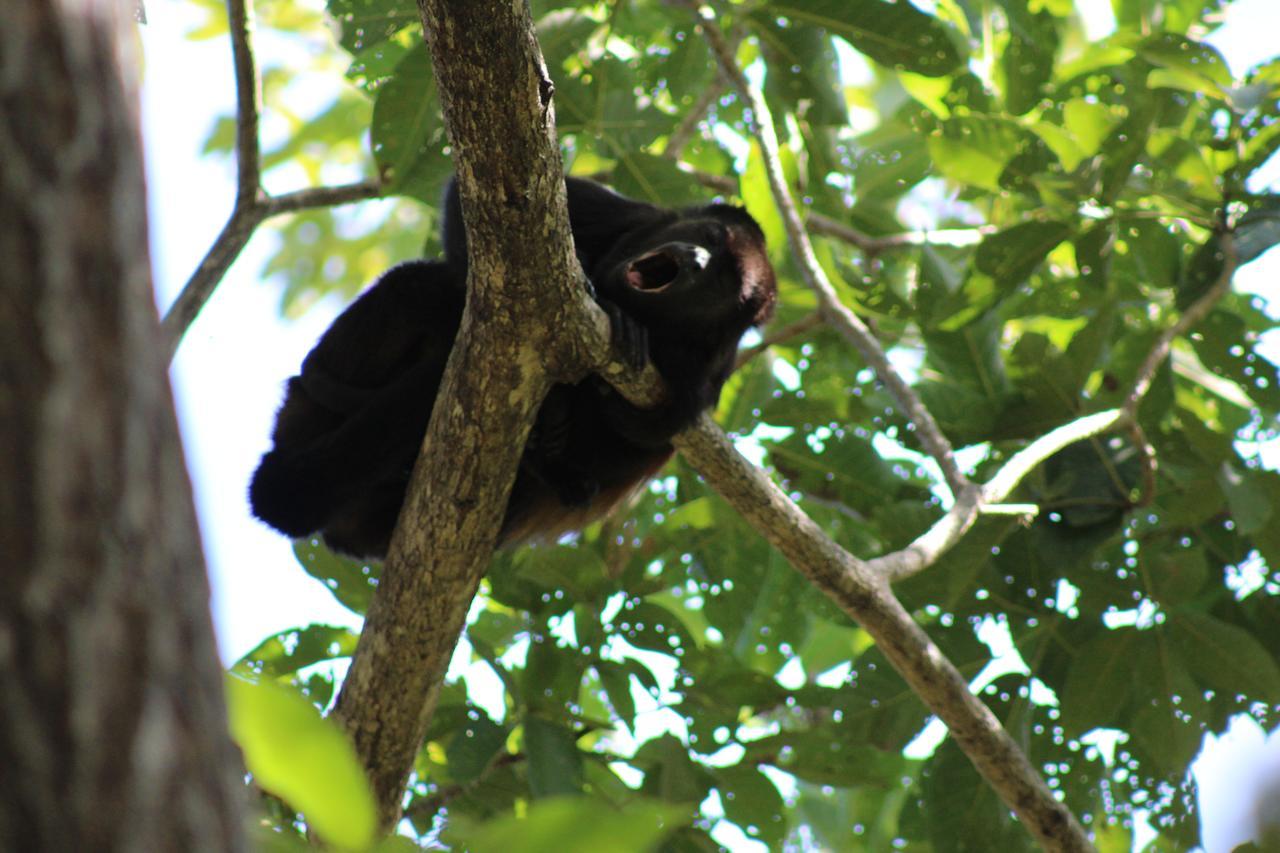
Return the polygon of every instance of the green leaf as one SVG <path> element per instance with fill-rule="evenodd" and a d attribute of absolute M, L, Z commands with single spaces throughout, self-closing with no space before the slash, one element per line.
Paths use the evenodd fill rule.
<path fill-rule="evenodd" d="M 335 725 L 323 719 L 311 704 L 291 690 L 266 682 L 254 683 L 235 676 L 225 678 L 231 734 L 243 751 L 246 767 L 262 787 L 282 798 L 305 815 L 307 823 L 324 841 L 342 848 L 361 849 L 373 844 L 377 815 L 372 795 L 351 743 Z"/>
<path fill-rule="evenodd" d="M 466 783 L 478 779 L 504 747 L 509 733 L 505 727 L 495 723 L 483 712 L 473 710 L 469 712 L 471 718 L 459 727 L 445 748 L 451 780 L 457 783 Z"/>
<path fill-rule="evenodd" d="M 644 153 L 634 153 L 627 158 L 613 174 L 613 186 L 618 192 L 630 197 L 666 206 L 678 207 L 706 204 L 708 200 L 706 193 L 688 173 L 680 169 L 672 159 Z"/>
<path fill-rule="evenodd" d="M 927 763 L 920 785 L 922 796 L 921 809 L 933 849 L 945 853 L 964 851 L 1000 851 L 1004 853 L 1033 850 L 1028 834 L 1012 820 L 1008 810 L 978 775 L 963 752 L 948 738 Z"/>
<path fill-rule="evenodd" d="M 986 238 L 975 253 L 974 264 L 978 270 L 992 277 L 1002 291 L 1008 291 L 1025 281 L 1036 268 L 1059 243 L 1070 238 L 1073 232 L 1072 227 L 1063 222 L 1046 221 L 1021 223 Z"/>
<path fill-rule="evenodd" d="M 341 604 L 361 616 L 366 613 L 377 584 L 378 572 L 369 564 L 337 555 L 324 546 L 318 538 L 294 540 L 293 550 L 298 562 L 307 573 L 321 582 Z"/>
<path fill-rule="evenodd" d="M 1143 287 L 1167 288 L 1176 286 L 1181 274 L 1181 252 L 1178 238 L 1161 223 L 1143 220 L 1136 220 L 1123 223 L 1120 233 L 1125 256 L 1121 265 L 1127 275 Z"/>
<path fill-rule="evenodd" d="M 630 159 L 641 153 L 659 138 L 670 133 L 675 124 L 675 118 L 658 110 L 650 102 L 636 98 L 634 91 L 638 85 L 635 68 L 606 54 L 580 69 L 578 73 L 557 78 L 554 100 L 558 127 L 562 135 L 574 135 L 576 148 L 588 150 L 603 160 L 617 162 L 614 170 L 615 180 L 620 180 L 620 174 L 631 169 Z M 637 175 L 644 174 L 637 168 Z"/>
<path fill-rule="evenodd" d="M 845 0 L 775 0 L 767 3 L 757 15 L 766 14 L 798 23 L 806 23 L 821 27 L 845 39 L 866 56 L 886 66 L 927 76 L 941 76 L 956 70 L 963 60 L 957 49 L 958 37 L 938 19 L 922 12 L 908 2 L 888 3 L 881 0 L 860 0 L 856 3 Z"/>
<path fill-rule="evenodd" d="M 537 32 L 538 44 L 554 80 L 562 76 L 559 72 L 570 58 L 577 55 L 601 26 L 600 22 L 576 9 L 555 9 L 537 20 Z"/>
<path fill-rule="evenodd" d="M 1235 241 L 1238 261 L 1241 265 L 1251 262 L 1275 246 L 1280 243 L 1280 196 L 1268 195 L 1252 202 L 1249 210 L 1241 218 L 1235 232 Z"/>
<path fill-rule="evenodd" d="M 478 826 L 450 827 L 445 836 L 451 848 L 479 853 L 636 853 L 651 850 L 667 835 L 688 822 L 689 816 L 687 807 L 642 799 L 630 799 L 623 809 L 610 808 L 597 798 L 574 798 L 563 797 L 532 802 L 523 815 L 508 815 Z"/>
<path fill-rule="evenodd" d="M 772 103 L 785 103 L 788 112 L 802 113 L 811 124 L 827 126 L 847 124 L 848 117 L 838 73 L 838 64 L 830 33 L 818 27 L 792 24 L 784 27 L 777 24 L 776 18 L 759 12 L 750 17 L 760 36 L 770 71 L 766 79 L 766 95 Z"/>
<path fill-rule="evenodd" d="M 1082 154 L 1086 157 L 1092 156 L 1098 152 L 1107 136 L 1118 121 L 1118 116 L 1106 105 L 1079 98 L 1075 98 L 1066 102 L 1063 107 L 1064 128 L 1069 132 Z"/>
<path fill-rule="evenodd" d="M 1242 472 L 1225 461 L 1218 471 L 1218 483 L 1227 499 L 1233 519 L 1241 534 L 1246 535 L 1260 531 L 1272 517 L 1273 510 L 1268 501 L 1266 489 L 1258 481 L 1264 474 L 1246 470 Z"/>
<path fill-rule="evenodd" d="M 1133 665 L 1139 632 L 1132 629 L 1104 630 L 1075 652 L 1060 699 L 1063 726 L 1069 736 L 1079 736 L 1095 728 L 1114 726 L 1122 709 L 1130 700 L 1134 689 Z"/>
<path fill-rule="evenodd" d="M 1176 614 L 1170 621 L 1169 633 L 1188 669 L 1200 682 L 1229 696 L 1243 694 L 1254 700 L 1273 704 L 1280 700 L 1280 667 L 1263 646 L 1246 630 L 1206 614 L 1189 612 Z"/>
<path fill-rule="evenodd" d="M 1007 120 L 995 116 L 973 115 L 949 120 L 941 124 L 941 133 L 931 134 L 928 139 L 928 150 L 938 170 L 951 180 L 996 192 L 1000 191 L 1000 178 L 1006 167 L 1014 157 L 1033 137 L 1030 132 Z"/>
<path fill-rule="evenodd" d="M 1217 308 L 1197 326 L 1191 341 L 1202 364 L 1215 375 L 1229 380 L 1239 386 L 1251 400 L 1273 412 L 1280 408 L 1280 367 L 1259 353 L 1244 321 L 1238 313 Z"/>
<path fill-rule="evenodd" d="M 630 732 L 634 730 L 636 711 L 635 702 L 631 690 L 631 672 L 626 666 L 610 661 L 598 661 L 595 665 L 596 671 L 605 690 L 610 706 Z"/>
<path fill-rule="evenodd" d="M 378 88 L 370 131 L 372 150 L 381 172 L 394 192 L 414 197 L 433 205 L 439 204 L 447 180 L 452 171 L 451 160 L 442 153 L 447 141 L 429 55 L 424 46 L 419 46 L 407 54 L 397 66 L 394 75 Z"/>
<path fill-rule="evenodd" d="M 1223 98 L 1233 83 L 1229 67 L 1216 49 L 1204 43 L 1193 41 L 1174 33 L 1164 32 L 1152 36 L 1138 47 L 1138 54 L 1167 72 L 1159 77 L 1152 85 L 1170 85 L 1214 97 Z"/>
<path fill-rule="evenodd" d="M 842 786 L 887 784 L 900 776 L 907 761 L 897 754 L 846 741 L 838 736 L 837 732 L 813 729 L 807 731 L 787 732 L 758 739 L 746 744 L 748 760 L 770 763 L 788 773 L 811 783 Z"/>
<path fill-rule="evenodd" d="M 1137 745 L 1157 770 L 1173 775 L 1185 770 L 1190 760 L 1194 758 L 1202 741 L 1201 730 L 1168 702 L 1160 700 L 1148 702 L 1136 712 L 1127 727 Z"/>
<path fill-rule="evenodd" d="M 640 790 L 647 796 L 692 807 L 702 802 L 712 787 L 712 779 L 708 771 L 691 760 L 684 744 L 670 734 L 665 734 L 643 744 L 630 763 L 644 772 L 645 778 Z"/>
<path fill-rule="evenodd" d="M 577 733 L 563 726 L 536 716 L 527 716 L 523 722 L 524 746 L 528 761 L 528 774 L 530 790 L 534 797 L 541 798 L 580 792 L 583 784 L 582 754 L 577 745 Z"/>
<path fill-rule="evenodd" d="M 264 640 L 232 666 L 232 672 L 238 675 L 263 679 L 276 679 L 294 675 L 300 670 L 317 663 L 353 655 L 358 635 L 345 627 L 314 624 L 304 628 L 281 632 Z"/>
<path fill-rule="evenodd" d="M 1144 546 L 1140 553 L 1140 566 L 1153 597 L 1168 608 L 1192 603 L 1210 578 L 1209 563 L 1203 546 L 1185 547 L 1175 543 L 1167 543 L 1163 548 L 1159 543 L 1152 542 Z"/>
<path fill-rule="evenodd" d="M 354 54 L 386 41 L 405 28 L 419 26 L 421 21 L 416 5 L 405 0 L 328 0 L 327 7 L 329 14 L 339 25 L 340 43 L 346 50 Z"/>
<path fill-rule="evenodd" d="M 1008 109 L 1014 115 L 1025 114 L 1039 103 L 1044 94 L 1046 85 L 1052 76 L 1055 57 L 1060 39 L 1058 18 L 1047 12 L 1033 13 L 1028 7 L 1027 0 L 1001 0 L 1008 19 L 1009 38 L 999 62 L 1005 83 L 1005 98 Z"/>
<path fill-rule="evenodd" d="M 748 838 L 764 843 L 771 850 L 780 849 L 789 829 L 785 814 L 785 804 L 773 782 L 756 768 L 739 765 L 714 771 L 722 805 L 727 818 L 741 828 Z"/>
<path fill-rule="evenodd" d="M 765 235 L 766 245 L 772 260 L 776 263 L 785 258 L 789 248 L 785 223 L 774 199 L 763 154 L 758 142 L 752 141 L 746 166 L 740 177 L 740 192 L 747 210 L 756 220 Z"/>

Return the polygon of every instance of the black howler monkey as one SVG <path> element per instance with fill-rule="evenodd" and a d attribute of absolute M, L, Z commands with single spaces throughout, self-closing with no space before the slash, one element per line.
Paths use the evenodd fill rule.
<path fill-rule="evenodd" d="M 741 334 L 771 316 L 777 289 L 759 226 L 743 209 L 720 204 L 675 211 L 628 199 L 590 181 L 568 178 L 568 211 L 578 257 L 631 360 L 651 359 L 667 384 L 667 401 L 654 409 L 636 408 L 595 375 L 573 385 L 554 385 L 540 409 L 516 476 L 499 539 L 504 544 L 559 535 L 608 514 L 659 470 L 672 453 L 670 438 L 716 401 L 732 367 Z M 304 360 L 299 375 L 290 378 L 273 433 L 274 447 L 264 455 L 249 487 L 253 514 L 282 532 L 298 538 L 319 531 L 330 548 L 362 558 L 384 558 L 463 311 L 467 255 L 457 188 L 451 183 L 445 201 L 443 261 L 412 261 L 393 267 L 339 316 Z"/>

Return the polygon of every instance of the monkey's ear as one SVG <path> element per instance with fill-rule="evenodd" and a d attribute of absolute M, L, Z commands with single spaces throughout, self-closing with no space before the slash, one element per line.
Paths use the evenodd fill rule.
<path fill-rule="evenodd" d="M 770 320 L 776 306 L 777 286 L 775 274 L 767 255 L 762 237 L 757 237 L 758 229 L 755 233 L 736 225 L 729 227 L 729 248 L 734 258 L 741 286 L 739 297 L 741 301 L 751 312 L 751 325 L 762 326 Z"/>

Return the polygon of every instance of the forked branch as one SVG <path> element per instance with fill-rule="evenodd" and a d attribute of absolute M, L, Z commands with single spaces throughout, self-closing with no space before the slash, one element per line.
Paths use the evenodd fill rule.
<path fill-rule="evenodd" d="M 261 89 L 255 61 L 252 39 L 254 26 L 252 0 L 227 0 L 228 18 L 237 95 L 235 149 L 237 164 L 237 191 L 235 205 L 228 221 L 161 321 L 169 359 L 173 357 L 183 337 L 260 224 L 271 216 L 307 209 L 328 207 L 379 197 L 383 191 L 380 181 L 372 180 L 337 186 L 305 189 L 279 196 L 270 196 L 261 188 L 261 154 L 259 136 Z"/>

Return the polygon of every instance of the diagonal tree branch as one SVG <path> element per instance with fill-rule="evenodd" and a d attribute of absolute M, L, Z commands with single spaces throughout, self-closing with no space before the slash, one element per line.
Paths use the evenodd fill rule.
<path fill-rule="evenodd" d="M 916 430 L 924 450 L 937 462 L 952 493 L 957 496 L 971 486 L 958 466 L 949 442 L 916 393 L 892 365 L 883 348 L 867 326 L 855 313 L 842 304 L 819 262 L 790 192 L 783 172 L 771 116 L 763 97 L 749 82 L 737 64 L 728 41 L 713 21 L 704 15 L 696 3 L 685 0 L 684 5 L 692 7 L 703 33 L 722 70 L 749 108 L 749 119 L 753 133 L 761 144 L 774 199 L 782 215 L 793 254 L 807 285 L 817 294 L 821 313 L 862 356 L 886 385 Z"/>
<path fill-rule="evenodd" d="M 894 597 L 886 578 L 839 546 L 763 473 L 738 453 L 724 434 L 705 414 L 697 424 L 677 437 L 677 447 L 701 475 L 802 574 L 872 635 L 877 645 L 920 698 L 942 720 L 971 761 L 1042 846 L 1049 850 L 1084 851 L 1092 849 L 1084 832 L 1069 810 L 1056 798 L 990 709 L 969 688 L 968 682 Z"/>
<path fill-rule="evenodd" d="M 571 381 L 605 365 L 610 350 L 607 318 L 591 299 L 572 245 L 549 78 L 535 37 L 528 4 L 494 0 L 418 0 L 451 144 L 469 249 L 466 306 L 380 580 L 333 713 L 350 734 L 376 794 L 380 830 L 390 832 L 399 819 L 405 784 L 423 739 L 473 597 L 491 556 L 525 439 L 547 389 L 553 381 Z"/>

